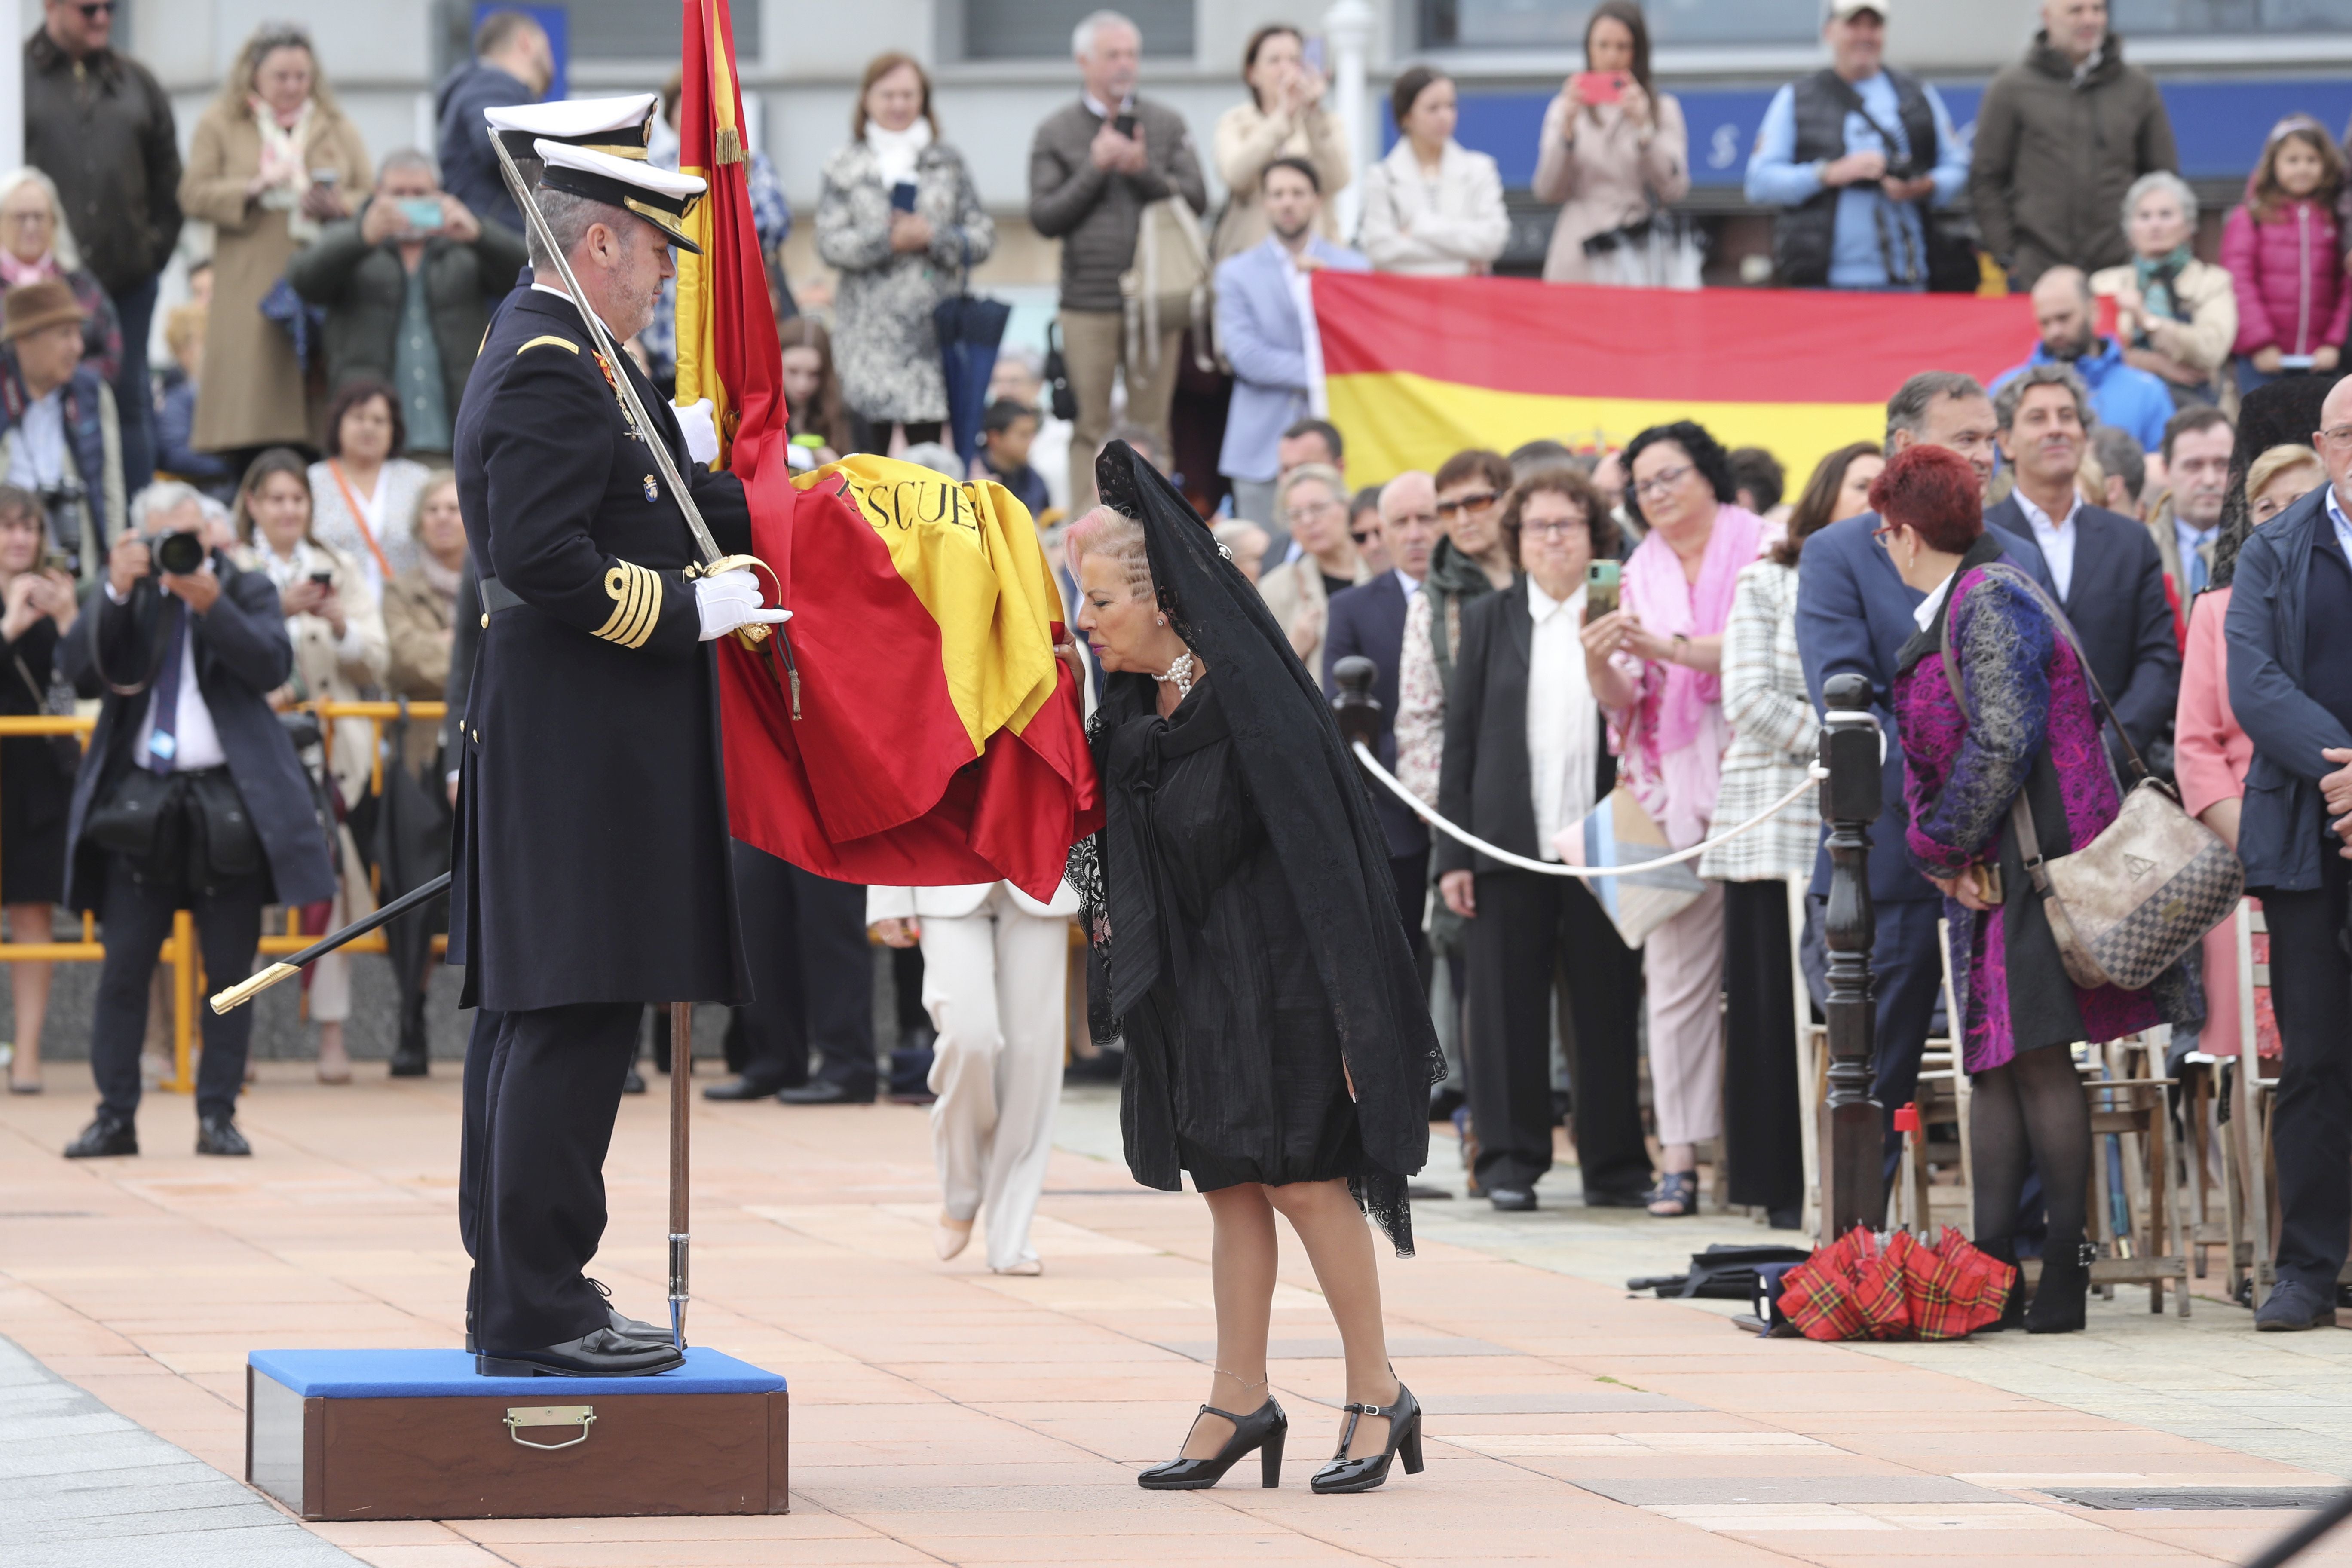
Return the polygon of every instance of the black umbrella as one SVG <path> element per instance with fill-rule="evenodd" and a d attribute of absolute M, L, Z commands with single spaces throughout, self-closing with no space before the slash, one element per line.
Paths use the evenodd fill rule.
<path fill-rule="evenodd" d="M 970 294 L 968 269 L 960 275 L 958 294 L 935 305 L 933 315 L 949 405 L 949 427 L 953 447 L 968 468 L 978 454 L 980 429 L 998 351 L 1012 309 L 1005 302 Z"/>

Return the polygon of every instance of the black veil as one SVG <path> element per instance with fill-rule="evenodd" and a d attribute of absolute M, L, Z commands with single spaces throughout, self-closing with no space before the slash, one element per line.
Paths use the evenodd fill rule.
<path fill-rule="evenodd" d="M 1397 909 L 1386 846 L 1364 778 L 1342 741 L 1326 698 L 1261 598 L 1172 484 L 1123 442 L 1112 441 L 1097 462 L 1097 489 L 1103 502 L 1142 524 L 1159 605 L 1214 680 L 1244 777 L 1294 897 L 1355 1089 L 1359 1133 L 1369 1159 L 1392 1177 L 1394 1213 L 1360 1184 L 1357 1198 L 1405 1252 L 1410 1247 L 1402 1179 L 1419 1172 L 1427 1159 L 1429 1085 L 1444 1075 L 1444 1062 Z M 1118 845 L 1135 842 L 1114 822 L 1094 841 L 1093 866 L 1075 868 L 1098 962 L 1089 965 L 1090 1012 L 1098 1039 L 1112 1032 L 1156 979 L 1161 963 L 1154 921 L 1141 911 L 1143 878 L 1119 863 Z M 1107 737 L 1156 707 L 1156 681 L 1138 673 L 1108 675 L 1093 728 L 1099 767 Z M 1117 792 L 1106 792 L 1110 813 L 1124 812 Z"/>
<path fill-rule="evenodd" d="M 2286 376 L 2243 395 L 2235 428 L 2235 440 L 2230 471 L 2230 487 L 2226 495 L 2208 586 L 2216 590 L 2233 582 L 2235 556 L 2252 529 L 2245 482 L 2250 465 L 2264 451 L 2276 445 L 2309 446 L 2321 423 L 2320 412 L 2326 396 L 2340 377 L 2325 374 Z"/>

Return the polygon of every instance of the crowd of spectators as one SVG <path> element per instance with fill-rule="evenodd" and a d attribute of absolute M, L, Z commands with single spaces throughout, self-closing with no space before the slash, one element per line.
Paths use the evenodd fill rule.
<path fill-rule="evenodd" d="M 997 239 L 920 62 L 895 52 L 869 63 L 817 200 L 815 253 L 839 278 L 822 314 L 776 300 L 795 462 L 887 451 L 1010 491 L 1053 546 L 1094 504 L 1095 458 L 1115 438 L 1166 468 L 1199 408 L 1217 410 L 1214 472 L 1179 477 L 1312 678 L 1336 692 L 1343 660 L 1371 661 L 1380 760 L 1425 805 L 1521 860 L 1574 862 L 1600 832 L 1689 847 L 1790 801 L 1763 829 L 1706 847 L 1690 890 L 1639 913 L 1432 832 L 1411 806 L 1376 795 L 1401 924 L 1440 1012 L 1451 1070 L 1431 1104 L 1459 1129 L 1473 1194 L 1529 1210 L 1566 1125 L 1588 1205 L 1695 1214 L 1703 1161 L 1719 1164 L 1730 1201 L 1792 1226 L 1805 1199 L 1795 1020 L 1822 968 L 1828 870 L 1808 775 L 1828 679 L 1862 675 L 1889 740 L 1885 800 L 1865 872 L 1876 904 L 1874 1099 L 1910 1102 L 1944 988 L 1938 920 L 1952 921 L 1963 1016 L 1947 1022 L 1976 1081 L 1977 1239 L 1998 1257 L 2043 1247 L 2046 1329 L 2076 1326 L 2090 1138 L 2063 1046 L 2169 1025 L 2181 1050 L 2235 1051 L 2237 961 L 2221 932 L 2204 944 L 2202 990 L 2074 987 L 1985 872 L 2025 885 L 2009 808 L 2027 801 L 2053 855 L 2104 826 L 2135 756 L 2178 783 L 2190 811 L 2242 852 L 2276 944 L 2283 1279 L 2263 1327 L 2326 1321 L 2352 1211 L 2352 1050 L 2343 1033 L 2345 868 L 2330 823 L 2352 816 L 2352 397 L 2336 382 L 2352 309 L 2344 250 L 2345 151 L 2307 115 L 2278 121 L 2209 260 L 2161 101 L 2092 0 L 2046 0 L 2032 49 L 1995 79 L 1966 139 L 1933 87 L 1888 63 L 1885 5 L 1835 0 L 1822 27 L 1828 64 L 1773 95 L 1745 174 L 1784 287 L 2030 293 L 2037 336 L 1990 384 L 1927 365 L 1891 394 L 1882 439 L 1840 447 L 1801 475 L 1684 416 L 1612 440 L 1464 448 L 1426 471 L 1349 475 L 1345 438 L 1323 403 L 1315 272 L 1458 278 L 1491 272 L 1511 236 L 1496 161 L 1458 142 L 1455 82 L 1425 65 L 1396 74 L 1391 150 L 1355 170 L 1311 41 L 1287 24 L 1255 31 L 1209 153 L 1229 196 L 1200 247 L 1202 313 L 1139 310 L 1129 271 L 1163 234 L 1199 236 L 1210 195 L 1184 116 L 1148 95 L 1141 29 L 1108 11 L 1075 28 L 1076 97 L 1035 128 L 1026 216 L 1060 250 L 1051 353 L 1005 346 L 966 451 L 955 452 L 933 315 Z M 370 155 L 300 28 L 272 24 L 248 39 L 179 164 L 168 99 L 110 43 L 110 13 L 52 0 L 26 50 L 28 161 L 0 191 L 0 714 L 99 710 L 88 757 L 36 737 L 0 741 L 0 901 L 11 942 L 46 941 L 58 905 L 103 918 L 107 949 L 92 1053 L 103 1105 L 74 1153 L 131 1152 L 155 949 L 173 909 L 192 906 L 212 973 L 250 970 L 267 898 L 320 931 L 372 908 L 381 848 L 368 826 L 386 772 L 444 799 L 437 734 L 304 715 L 320 700 L 463 698 L 477 602 L 448 448 L 473 356 L 527 255 L 480 111 L 537 101 L 554 69 L 546 34 L 522 13 L 494 13 L 436 96 L 437 150 Z M 1040 1158 L 1061 1018 L 1060 904 L 994 889 L 862 890 L 748 860 L 738 870 L 788 979 L 730 1030 L 725 1097 L 822 1105 L 945 1091 L 941 1255 L 1034 1175 L 980 1171 L 961 1084 L 1007 1043 L 1024 1066 L 1003 1132 Z M 1653 79 L 1648 20 L 1633 0 L 1602 0 L 1542 125 L 1533 190 L 1558 209 L 1541 270 L 1555 282 L 1667 282 L 1692 153 L 1680 104 Z M 249 1014 L 205 1020 L 199 1146 L 232 1154 Z M 322 1082 L 350 1079 L 348 959 L 321 962 L 306 982 Z M 213 229 L 152 378 L 145 350 L 184 215 Z M 11 1088 L 37 1090 L 47 969 L 16 963 Z M 901 1032 L 882 1078 L 865 957 L 868 927 L 893 952 Z M 753 170 L 764 250 L 790 226 L 772 171 Z M 394 1072 L 426 1071 L 422 1030 L 404 1020 Z M 991 1254 L 1009 1272 L 1035 1262 L 1015 1225 Z M 634 348 L 671 374 L 670 316 Z M 221 790 L 243 801 L 248 842 L 218 831 Z M 1353 183 L 1361 222 L 1340 233 L 1334 196 Z M 156 567 L 186 533 L 202 564 Z"/>

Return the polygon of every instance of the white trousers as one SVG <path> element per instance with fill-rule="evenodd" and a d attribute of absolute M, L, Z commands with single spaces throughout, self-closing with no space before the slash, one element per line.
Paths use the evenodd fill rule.
<path fill-rule="evenodd" d="M 1704 896 L 1650 933 L 1643 947 L 1643 966 L 1647 994 L 1648 1051 L 1658 1138 L 1662 1145 L 1687 1144 L 1718 1137 L 1722 1131 L 1723 1023 L 1720 1000 L 1724 970 L 1725 896 L 1721 881 L 1707 880 Z"/>
<path fill-rule="evenodd" d="M 1065 1037 L 1068 920 L 1023 912 L 1001 882 L 973 914 L 956 918 L 923 917 L 919 924 L 925 967 L 923 1003 L 938 1035 L 929 1088 L 938 1097 L 931 1109 L 932 1138 L 947 1214 L 969 1221 L 986 1209 L 987 1262 L 1000 1269 L 1035 1257 L 1028 1237 L 1051 1152 L 1052 1122 L 1061 1087 Z"/>

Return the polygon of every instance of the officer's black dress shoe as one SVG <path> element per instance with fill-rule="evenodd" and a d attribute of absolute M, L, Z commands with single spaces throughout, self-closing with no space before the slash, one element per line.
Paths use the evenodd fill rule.
<path fill-rule="evenodd" d="M 1584 1206 L 1591 1208 L 1644 1208 L 1650 1201 L 1650 1194 L 1646 1189 L 1625 1191 L 1587 1188 L 1583 1194 Z"/>
<path fill-rule="evenodd" d="M 741 1075 L 707 1086 L 701 1093 L 706 1100 L 726 1101 L 745 1101 L 770 1098 L 778 1093 L 782 1086 L 776 1082 L 747 1075 Z"/>
<path fill-rule="evenodd" d="M 1530 1212 L 1537 1209 L 1538 1205 L 1535 1194 L 1529 1190 L 1489 1188 L 1488 1194 L 1494 1209 L 1499 1212 Z"/>
<path fill-rule="evenodd" d="M 2332 1302 L 2325 1302 L 2309 1286 L 2296 1279 L 2279 1280 L 2255 1314 L 2255 1326 L 2259 1331 L 2299 1331 L 2323 1326 L 2335 1326 L 2337 1312 Z"/>
<path fill-rule="evenodd" d="M 647 1092 L 647 1086 L 646 1080 L 634 1064 L 628 1069 L 624 1082 L 623 1092 L 628 1095 L 641 1095 Z"/>
<path fill-rule="evenodd" d="M 639 1376 L 663 1373 L 682 1363 L 683 1354 L 666 1340 L 656 1343 L 625 1335 L 607 1328 L 595 1330 L 577 1339 L 531 1350 L 480 1352 L 475 1357 L 478 1374 L 487 1376 Z"/>
<path fill-rule="evenodd" d="M 206 1117 L 201 1119 L 195 1146 L 196 1153 L 221 1156 L 250 1156 L 250 1146 L 229 1117 Z"/>
<path fill-rule="evenodd" d="M 601 1281 L 590 1277 L 586 1282 L 606 1300 L 611 1327 L 614 1331 L 636 1340 L 657 1342 L 666 1344 L 674 1342 L 671 1331 L 647 1321 L 628 1317 L 611 1305 L 612 1291 Z"/>
<path fill-rule="evenodd" d="M 782 1104 L 813 1106 L 855 1104 L 872 1104 L 874 1097 L 870 1092 L 863 1096 L 855 1095 L 839 1084 L 829 1080 L 819 1080 L 803 1085 L 782 1089 L 776 1093 L 775 1099 Z"/>
<path fill-rule="evenodd" d="M 71 1159 L 138 1154 L 139 1151 L 134 1121 L 101 1112 L 64 1151 L 65 1157 Z"/>

